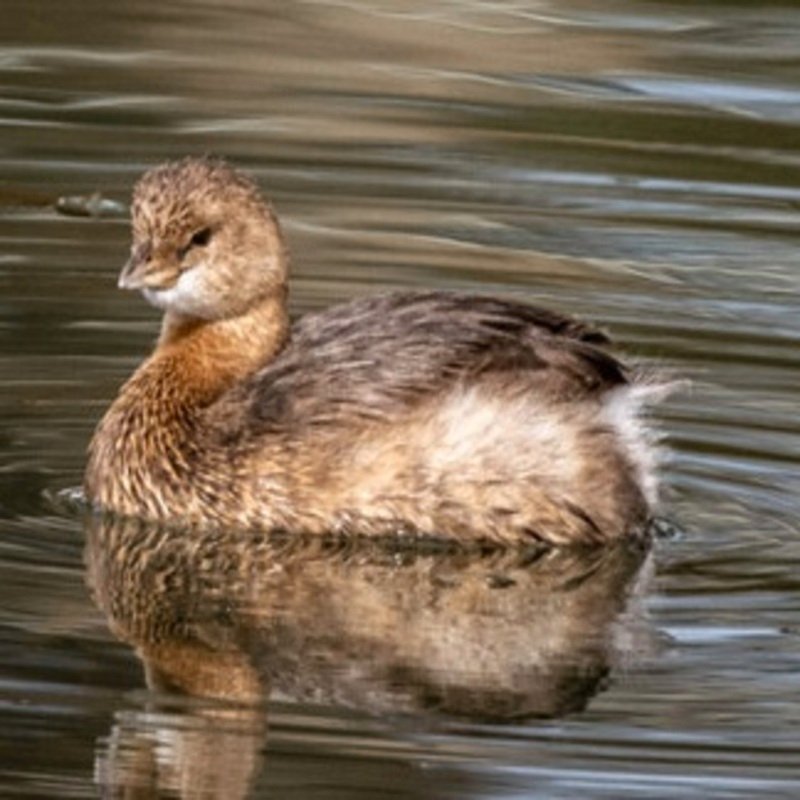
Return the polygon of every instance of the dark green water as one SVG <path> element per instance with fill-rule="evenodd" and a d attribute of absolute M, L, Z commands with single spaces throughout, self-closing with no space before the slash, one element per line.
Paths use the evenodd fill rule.
<path fill-rule="evenodd" d="M 790 2 L 308 2 L 63 2 L 6 0 L 0 47 L 0 797 L 35 797 L 793 798 L 799 796 L 800 514 L 800 9 Z M 530 563 L 429 553 L 324 552 L 262 543 L 246 569 L 219 542 L 163 544 L 173 579 L 137 584 L 110 544 L 140 532 L 92 529 L 57 494 L 80 483 L 86 442 L 102 409 L 153 342 L 158 316 L 142 300 L 114 289 L 128 246 L 127 220 L 65 217 L 54 210 L 58 197 L 98 192 L 123 203 L 140 171 L 169 157 L 208 151 L 222 154 L 255 173 L 283 217 L 294 257 L 292 307 L 298 314 L 367 292 L 398 286 L 472 289 L 522 297 L 580 314 L 607 327 L 627 352 L 692 379 L 692 391 L 670 399 L 657 413 L 673 455 L 665 470 L 669 511 L 684 532 L 660 543 L 644 565 L 625 551 L 588 562 L 557 556 Z M 270 698 L 265 709 L 202 702 L 148 689 L 132 641 L 146 657 L 169 636 L 182 641 L 181 657 L 224 679 L 252 681 Z"/>

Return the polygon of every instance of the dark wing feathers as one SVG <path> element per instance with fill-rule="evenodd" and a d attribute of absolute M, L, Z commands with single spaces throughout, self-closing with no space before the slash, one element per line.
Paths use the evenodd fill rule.
<path fill-rule="evenodd" d="M 364 418 L 384 419 L 442 391 L 457 380 L 488 373 L 526 371 L 538 390 L 555 400 L 596 395 L 627 382 L 621 363 L 597 346 L 609 342 L 603 333 L 572 318 L 526 304 L 458 293 L 431 292 L 427 293 L 396 293 L 357 300 L 324 312 L 303 317 L 293 329 L 291 341 L 278 358 L 237 389 L 235 402 L 245 401 L 251 427 L 263 430 L 282 430 L 298 425 L 325 425 L 347 415 Z"/>

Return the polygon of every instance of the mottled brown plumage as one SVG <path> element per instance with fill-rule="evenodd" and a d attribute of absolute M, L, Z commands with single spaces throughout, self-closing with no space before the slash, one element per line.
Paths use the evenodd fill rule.
<path fill-rule="evenodd" d="M 130 379 L 99 425 L 91 445 L 85 484 L 88 497 L 97 505 L 126 514 L 197 524 L 375 535 L 410 533 L 507 543 L 534 540 L 557 544 L 606 541 L 643 532 L 655 501 L 647 434 L 634 414 L 637 396 L 647 393 L 604 348 L 605 335 L 567 316 L 518 302 L 445 292 L 392 293 L 358 300 L 300 320 L 290 331 L 286 310 L 287 255 L 278 222 L 252 182 L 216 159 L 187 159 L 148 171 L 134 191 L 132 256 L 119 278 L 121 287 L 139 289 L 166 314 L 157 349 Z"/>

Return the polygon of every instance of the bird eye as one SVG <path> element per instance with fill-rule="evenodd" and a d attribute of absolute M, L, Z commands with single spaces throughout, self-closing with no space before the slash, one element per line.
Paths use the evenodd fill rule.
<path fill-rule="evenodd" d="M 195 232 L 190 241 L 190 246 L 203 246 L 207 245 L 211 238 L 212 232 L 210 227 L 207 227 Z"/>
<path fill-rule="evenodd" d="M 194 233 L 186 245 L 177 251 L 178 258 L 182 260 L 193 247 L 201 247 L 207 245 L 210 240 L 212 233 L 210 226 L 199 230 Z"/>

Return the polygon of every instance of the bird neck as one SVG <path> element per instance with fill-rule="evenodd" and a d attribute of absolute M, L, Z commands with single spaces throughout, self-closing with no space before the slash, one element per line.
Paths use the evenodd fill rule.
<path fill-rule="evenodd" d="M 157 369 L 168 366 L 169 370 L 201 404 L 212 401 L 228 388 L 273 359 L 283 347 L 288 337 L 289 321 L 286 306 L 286 292 L 283 288 L 278 293 L 268 296 L 245 313 L 235 318 L 209 321 L 188 318 L 170 311 L 165 315 L 158 344 L 150 360 L 142 369 Z"/>
<path fill-rule="evenodd" d="M 186 508 L 189 515 L 187 485 L 196 490 L 203 478 L 196 459 L 197 415 L 229 389 L 275 357 L 288 339 L 289 325 L 284 293 L 268 298 L 235 319 L 203 321 L 168 314 L 165 318 L 160 339 L 153 354 L 128 381 L 98 426 L 89 448 L 89 458 L 84 483 L 87 496 L 92 503 L 125 514 L 141 514 L 157 520 L 170 515 L 169 509 Z"/>

